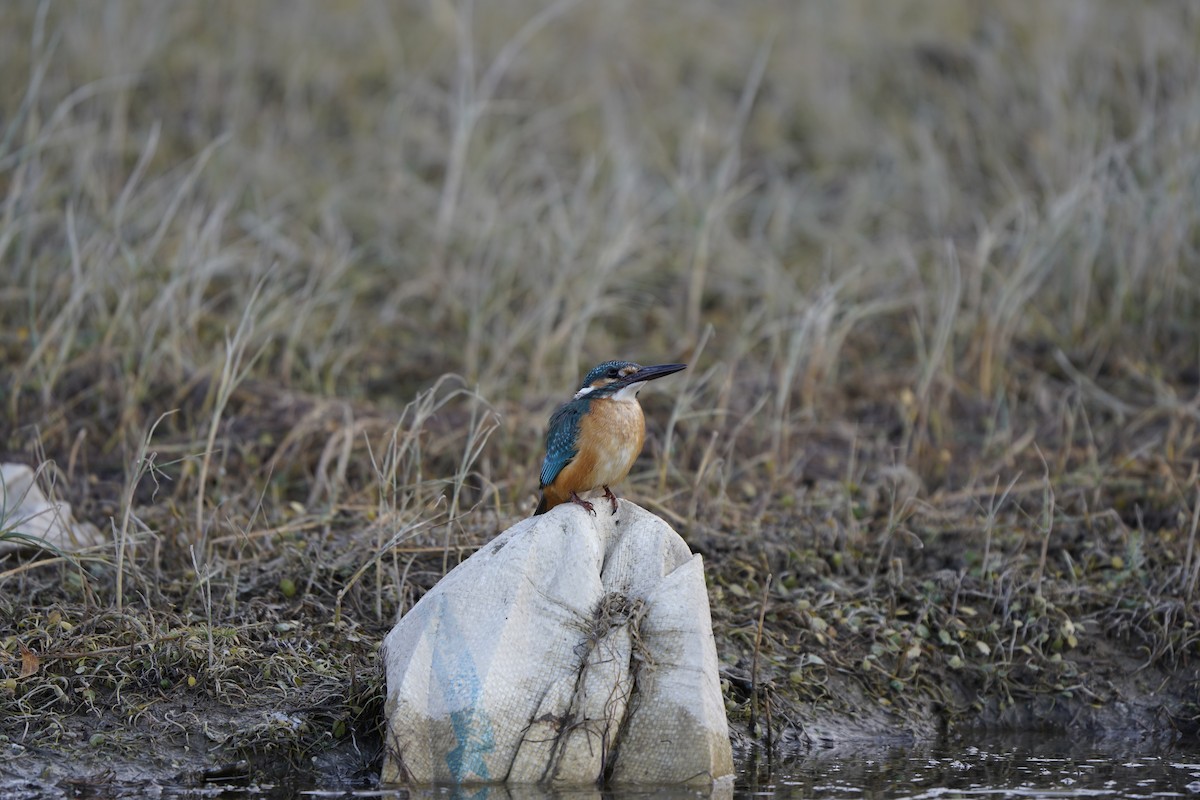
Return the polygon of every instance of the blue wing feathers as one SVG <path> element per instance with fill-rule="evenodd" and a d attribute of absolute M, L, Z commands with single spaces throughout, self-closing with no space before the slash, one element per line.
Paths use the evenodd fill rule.
<path fill-rule="evenodd" d="M 562 404 L 551 416 L 546 436 L 546 455 L 542 465 L 540 476 L 540 486 L 550 485 L 558 475 L 578 454 L 577 440 L 580 420 L 586 410 L 586 402 L 581 399 Z"/>

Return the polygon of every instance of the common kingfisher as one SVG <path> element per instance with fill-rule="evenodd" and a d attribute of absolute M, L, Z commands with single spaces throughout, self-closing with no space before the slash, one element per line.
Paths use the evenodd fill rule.
<path fill-rule="evenodd" d="M 539 515 L 553 507 L 570 500 L 595 515 L 594 506 L 579 495 L 602 487 L 615 515 L 618 505 L 610 486 L 626 478 L 642 449 L 645 437 L 645 421 L 637 396 L 644 383 L 685 369 L 685 363 L 644 366 L 631 362 L 614 360 L 600 364 L 588 373 L 573 398 L 556 409 L 550 419 L 546 437 L 546 453 L 540 472 L 541 499 L 534 514 Z"/>

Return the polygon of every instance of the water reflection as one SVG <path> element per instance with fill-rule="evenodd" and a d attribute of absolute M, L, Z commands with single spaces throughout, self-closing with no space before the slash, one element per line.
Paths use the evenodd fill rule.
<path fill-rule="evenodd" d="M 951 745 L 874 748 L 847 752 L 843 749 L 814 752 L 800 759 L 780 764 L 753 763 L 742 776 L 736 793 L 738 797 L 906 799 L 911 800 L 966 798 L 1107 797 L 1140 798 L 1200 796 L 1200 743 L 1167 748 L 1160 744 L 1123 742 L 1109 747 L 1062 738 L 1007 738 Z"/>
<path fill-rule="evenodd" d="M 156 795 L 216 798 L 382 798 L 389 800 L 637 800 L 654 797 L 682 800 L 736 798 L 793 798 L 945 800 L 982 797 L 993 798 L 1200 798 L 1200 741 L 1167 747 L 1159 743 L 1099 743 L 1060 738 L 991 738 L 940 745 L 821 749 L 794 759 L 773 762 L 753 753 L 739 760 L 737 785 L 708 792 L 662 787 L 614 790 L 549 790 L 532 787 L 378 789 L 361 786 L 209 785 L 203 788 L 157 787 Z M 111 784 L 101 794 L 75 791 L 75 796 L 138 797 L 146 791 L 114 792 Z"/>
<path fill-rule="evenodd" d="M 441 787 L 398 790 L 379 794 L 385 800 L 425 800 L 429 798 L 443 798 L 447 800 L 647 800 L 651 798 L 664 798 L 671 800 L 729 800 L 735 796 L 734 784 L 730 782 L 716 787 L 710 791 L 681 788 L 676 786 L 625 788 L 616 790 L 582 789 L 552 789 L 533 786 L 492 786 L 472 789 Z"/>

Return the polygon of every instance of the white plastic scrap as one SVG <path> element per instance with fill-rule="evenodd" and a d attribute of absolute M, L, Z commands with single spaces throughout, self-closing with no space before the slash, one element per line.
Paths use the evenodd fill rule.
<path fill-rule="evenodd" d="M 619 784 L 726 784 L 734 770 L 701 559 L 663 520 L 627 501 L 614 516 L 602 500 L 593 517 L 574 503 L 518 523 L 450 572 L 399 621 L 386 640 L 388 743 L 382 778 L 387 783 L 549 783 L 558 785 Z"/>
<path fill-rule="evenodd" d="M 52 548 L 66 552 L 72 552 L 101 543 L 103 538 L 99 530 L 90 523 L 74 523 L 69 503 L 49 500 L 38 487 L 34 471 L 23 463 L 2 463 L 0 467 L 0 533 L 10 533 L 18 535 L 0 540 L 0 553 L 34 545 L 33 538 Z"/>

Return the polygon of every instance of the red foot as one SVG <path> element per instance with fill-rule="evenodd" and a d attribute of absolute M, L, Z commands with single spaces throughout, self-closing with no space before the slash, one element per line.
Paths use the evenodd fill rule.
<path fill-rule="evenodd" d="M 592 503 L 581 498 L 574 492 L 570 492 L 570 500 L 575 503 L 581 505 L 583 508 L 594 516 L 596 513 Z"/>
<path fill-rule="evenodd" d="M 607 485 L 603 487 L 605 492 L 604 497 L 610 501 L 612 510 L 611 514 L 616 514 L 618 507 L 618 498 L 612 492 L 610 488 Z"/>

